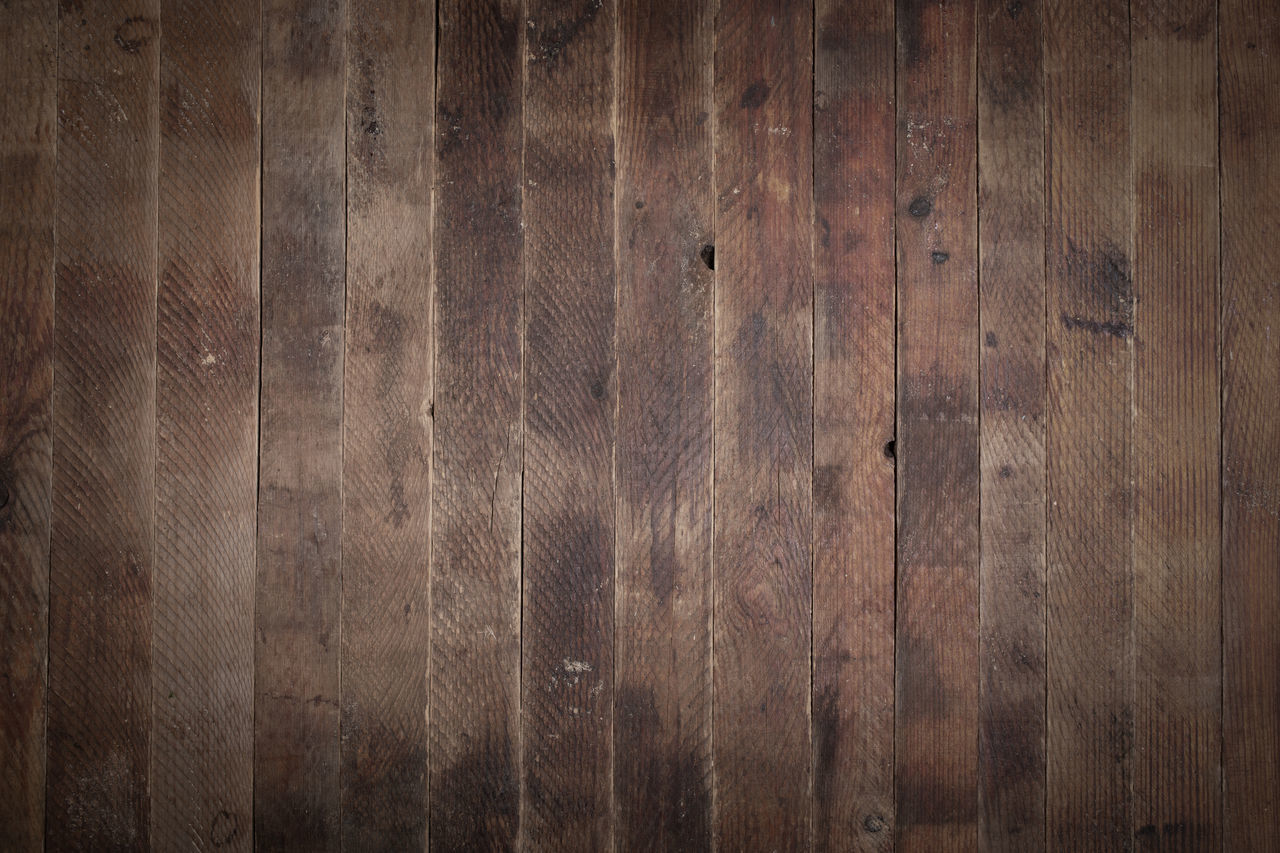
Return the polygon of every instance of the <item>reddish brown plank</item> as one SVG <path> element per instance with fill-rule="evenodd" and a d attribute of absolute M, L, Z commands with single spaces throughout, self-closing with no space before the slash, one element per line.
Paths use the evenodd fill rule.
<path fill-rule="evenodd" d="M 516 0 L 442 0 L 438 8 L 434 276 L 436 300 L 431 602 L 429 842 L 433 850 L 514 849 L 520 818 L 520 735 L 521 375 L 523 309 L 522 188 L 522 75 L 525 23 Z"/>
<path fill-rule="evenodd" d="M 1132 170 L 1134 183 L 1134 536 L 1135 751 L 1132 816 L 1135 846 L 1142 849 L 1219 849 L 1222 843 L 1221 724 L 1222 683 L 1220 549 L 1219 293 L 1216 8 L 1215 0 L 1135 0 L 1130 4 L 1132 52 Z"/>
<path fill-rule="evenodd" d="M 153 643 L 152 844 L 159 849 L 251 848 L 253 805 L 253 629 L 255 574 L 259 305 L 258 279 L 260 19 L 258 2 L 214 5 L 188 0 L 162 0 L 164 35 L 161 48 L 156 424 L 156 569 Z"/>
<path fill-rule="evenodd" d="M 156 358 L 156 246 L 159 43 L 159 1 L 147 2 L 62 3 L 59 26 L 55 332 L 54 337 L 52 524 L 50 550 L 49 649 L 46 845 L 49 849 L 146 849 L 149 845 L 149 757 L 152 715 L 151 656 Z"/>
<path fill-rule="evenodd" d="M 981 383 L 981 600 L 979 742 L 979 842 L 983 850 L 1033 851 L 1044 848 L 1045 708 L 1045 416 L 1044 129 L 1042 5 L 1038 0 L 983 0 L 978 11 L 978 91 Z"/>
<path fill-rule="evenodd" d="M 937 3 L 899 0 L 897 11 L 897 315 L 898 341 L 897 494 L 896 765 L 897 841 L 906 850 L 975 849 L 977 842 L 979 455 L 978 416 L 978 343 L 976 171 L 975 3 L 970 0 Z"/>
<path fill-rule="evenodd" d="M 342 845 L 349 850 L 423 850 L 427 839 L 427 675 L 429 655 L 429 575 L 431 407 L 434 344 L 431 277 L 431 208 L 436 18 L 434 3 L 351 1 L 347 56 L 347 300 L 344 392 L 342 706 Z"/>
<path fill-rule="evenodd" d="M 814 150 L 814 264 L 813 699 L 813 845 L 820 850 L 889 850 L 893 845 L 894 653 L 894 462 L 890 444 L 895 432 L 894 279 L 895 36 L 893 0 L 822 0 L 815 5 Z"/>
<path fill-rule="evenodd" d="M 624 0 L 618 8 L 617 151 L 617 523 L 615 755 L 616 847 L 621 850 L 706 850 L 711 845 L 711 545 L 713 204 L 711 111 L 712 103 L 713 16 L 708 5 Z"/>
<path fill-rule="evenodd" d="M 1280 571 L 1280 467 L 1280 418 L 1280 296 L 1276 271 L 1280 264 L 1280 110 L 1280 32 L 1274 4 L 1268 0 L 1222 0 L 1219 11 L 1219 104 L 1221 153 L 1222 519 L 1224 678 L 1224 850 L 1280 849 L 1280 675 Z"/>
<path fill-rule="evenodd" d="M 1128 4 L 1122 0 L 1052 1 L 1045 6 L 1047 467 L 1046 622 L 1047 726 L 1046 781 L 1048 846 L 1054 849 L 1117 850 L 1130 844 L 1133 725 L 1132 528 L 1131 469 L 1133 292 L 1130 268 L 1132 253 Z"/>
<path fill-rule="evenodd" d="M 524 108 L 524 192 L 525 254 L 523 567 L 522 682 L 523 770 L 521 833 L 530 849 L 599 850 L 609 848 L 613 830 L 612 795 L 614 496 L 612 475 L 615 407 L 614 144 L 613 122 L 615 6 L 614 0 L 527 0 Z"/>
<path fill-rule="evenodd" d="M 812 297 L 812 8 L 776 0 L 723 4 L 717 13 L 714 98 L 716 215 L 715 360 L 714 694 L 715 840 L 723 849 L 792 849 L 810 844 L 810 658 L 812 627 L 811 545 L 813 304 Z"/>
<path fill-rule="evenodd" d="M 47 651 L 51 465 L 50 417 L 54 299 L 54 195 L 56 140 L 57 6 L 50 0 L 25 0 L 0 9 L 0 62 L 6 82 L 0 94 L 0 279 L 5 283 L 0 292 L 0 626 L 0 647 L 5 651 L 0 666 L 3 701 L 0 705 L 0 848 L 16 851 L 43 850 L 45 773 L 45 700 Z"/>
<path fill-rule="evenodd" d="M 263 849 L 334 850 L 339 847 L 339 675 L 342 514 L 342 415 L 345 263 L 344 144 L 345 3 L 340 0 L 268 0 L 263 7 L 262 133 L 262 327 L 255 706 L 255 845 Z"/>

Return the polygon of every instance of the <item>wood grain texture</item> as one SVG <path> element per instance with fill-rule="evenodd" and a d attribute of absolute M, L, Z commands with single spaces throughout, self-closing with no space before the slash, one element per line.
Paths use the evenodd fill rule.
<path fill-rule="evenodd" d="M 1129 65 L 1127 3 L 1105 0 L 1075 3 L 1052 0 L 1045 5 L 1046 193 L 1047 517 L 1047 689 L 1047 834 L 1049 848 L 1114 851 L 1130 845 L 1133 728 L 1132 525 L 1131 471 L 1133 320 Z"/>
<path fill-rule="evenodd" d="M 1132 168 L 1134 184 L 1134 422 L 1133 426 L 1135 727 L 1132 816 L 1135 848 L 1144 849 L 1216 849 L 1222 846 L 1220 484 L 1219 293 L 1216 6 L 1213 0 L 1136 0 L 1130 4 L 1133 95 Z"/>
<path fill-rule="evenodd" d="M 979 843 L 983 850 L 1033 851 L 1045 848 L 1045 435 L 1044 111 L 1041 1 L 1033 0 L 1011 4 L 1002 0 L 983 0 L 978 9 L 978 90 L 981 383 L 981 600 L 979 740 Z"/>
<path fill-rule="evenodd" d="M 53 398 L 53 489 L 50 570 L 46 820 L 48 849 L 145 849 L 150 845 L 149 755 L 152 725 L 151 656 L 156 352 L 156 248 L 159 43 L 157 2 L 109 2 L 87 6 L 62 3 L 59 25 L 58 149 L 56 175 L 56 278 Z"/>
<path fill-rule="evenodd" d="M 0 65 L 7 83 L 0 92 L 0 277 L 4 284 L 0 292 L 0 626 L 0 698 L 0 848 L 16 851 L 43 850 L 45 787 L 45 714 L 47 653 L 51 464 L 50 414 L 53 354 L 56 115 L 57 11 L 52 0 L 26 0 L 0 10 Z"/>
<path fill-rule="evenodd" d="M 596 850 L 609 848 L 613 828 L 612 787 L 614 517 L 613 465 L 615 408 L 614 143 L 613 123 L 615 4 L 612 0 L 526 0 L 524 175 L 525 261 L 523 567 L 522 682 L 523 767 L 522 828 L 524 843 L 533 849 Z"/>
<path fill-rule="evenodd" d="M 344 395 L 342 682 L 342 838 L 346 850 L 424 850 L 427 842 L 427 676 L 429 661 L 430 462 L 433 355 L 431 200 L 434 165 L 433 149 L 435 5 L 430 2 L 351 0 L 347 55 L 347 299 Z"/>
<path fill-rule="evenodd" d="M 1280 467 L 1280 420 L 1274 415 L 1280 405 L 1280 291 L 1276 270 L 1280 265 L 1280 103 L 1280 24 L 1273 4 L 1264 0 L 1222 0 L 1219 9 L 1219 62 L 1221 201 L 1222 556 L 1224 687 L 1223 729 L 1224 849 L 1280 849 L 1280 734 L 1280 607 Z"/>
<path fill-rule="evenodd" d="M 894 272 L 895 42 L 893 0 L 823 0 L 815 5 L 814 114 L 814 236 L 813 699 L 813 844 L 819 850 L 889 850 L 893 845 L 895 482 L 892 440 L 895 434 Z"/>
<path fill-rule="evenodd" d="M 159 178 L 156 427 L 156 559 L 153 645 L 152 844 L 156 849 L 251 849 L 253 806 L 253 630 L 255 579 L 259 309 L 259 5 L 248 1 L 214 5 L 186 0 L 162 0 Z"/>
<path fill-rule="evenodd" d="M 525 23 L 515 0 L 442 0 L 438 7 L 434 277 L 436 296 L 435 432 L 432 495 L 429 840 L 432 850 L 508 850 L 516 847 L 520 815 L 521 494 L 523 441 L 521 427 L 523 295 L 522 187 L 522 77 Z"/>
<path fill-rule="evenodd" d="M 979 562 L 978 485 L 979 462 L 975 26 L 975 2 L 929 3 L 899 0 L 897 11 L 897 250 L 898 314 L 897 515 L 896 752 L 897 842 L 902 850 L 976 849 L 978 801 L 978 584 Z"/>
<path fill-rule="evenodd" d="M 812 262 L 812 9 L 776 0 L 723 4 L 716 19 L 715 95 L 716 276 L 715 299 L 715 409 L 714 682 L 715 842 L 724 849 L 791 849 L 810 844 L 810 656 L 812 648 Z"/>
<path fill-rule="evenodd" d="M 709 5 L 625 0 L 618 5 L 617 136 L 617 510 L 615 756 L 616 848 L 623 851 L 708 850 L 711 843 L 711 772 L 712 340 L 714 233 L 712 154 L 713 17 Z"/>
<path fill-rule="evenodd" d="M 338 850 L 340 797 L 339 680 L 342 532 L 342 421 L 345 261 L 344 146 L 345 3 L 341 0 L 270 0 L 263 6 L 262 337 L 255 684 L 255 846 L 265 849 Z"/>

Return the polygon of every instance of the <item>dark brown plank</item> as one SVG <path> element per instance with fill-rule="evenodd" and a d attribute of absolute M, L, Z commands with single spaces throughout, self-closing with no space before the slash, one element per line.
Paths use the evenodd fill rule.
<path fill-rule="evenodd" d="M 251 848 L 253 808 L 253 632 L 255 577 L 259 307 L 258 277 L 260 20 L 257 1 L 212 5 L 194 0 L 162 0 L 159 199 L 156 424 L 156 568 L 153 643 L 152 844 L 158 849 Z"/>
<path fill-rule="evenodd" d="M 342 708 L 342 837 L 345 850 L 425 850 L 427 838 L 427 675 L 429 655 L 429 575 L 431 408 L 434 345 L 431 282 L 435 3 L 351 0 L 347 55 L 347 300 L 344 390 Z"/>
<path fill-rule="evenodd" d="M 934 3 L 899 0 L 897 8 L 897 189 L 898 413 L 897 424 L 898 566 L 896 654 L 896 831 L 899 848 L 907 850 L 973 850 L 977 843 L 979 484 L 976 160 L 975 5 L 974 0 Z"/>
<path fill-rule="evenodd" d="M 1046 163 L 1047 541 L 1046 550 L 1047 692 L 1046 814 L 1048 846 L 1054 849 L 1118 850 L 1130 844 L 1133 719 L 1131 434 L 1133 297 L 1131 276 L 1130 83 L 1127 3 L 1123 0 L 1051 1 L 1045 8 Z"/>
<path fill-rule="evenodd" d="M 1045 707 L 1045 418 L 1044 124 L 1041 0 L 983 0 L 978 11 L 978 90 L 981 383 L 981 569 L 979 751 L 979 843 L 983 850 L 1030 851 L 1044 849 Z"/>
<path fill-rule="evenodd" d="M 615 754 L 616 848 L 623 851 L 707 850 L 711 843 L 711 776 L 712 316 L 713 261 L 712 106 L 713 15 L 708 4 L 623 0 L 618 8 L 617 166 L 617 522 Z"/>
<path fill-rule="evenodd" d="M 779 0 L 754 0 L 720 6 L 716 21 L 715 92 L 715 185 L 717 194 L 715 320 L 716 361 L 715 402 L 714 687 L 715 839 L 722 849 L 796 849 L 810 844 L 811 746 L 810 735 L 812 412 L 812 8 Z"/>
<path fill-rule="evenodd" d="M 523 747 L 522 833 L 530 849 L 595 850 L 609 849 L 613 830 L 612 795 L 614 496 L 612 476 L 615 408 L 614 143 L 613 121 L 615 4 L 612 0 L 526 0 L 524 198 L 526 294 L 524 420 L 522 702 Z"/>
<path fill-rule="evenodd" d="M 156 246 L 159 43 L 159 1 L 146 2 L 62 3 L 59 26 L 55 332 L 54 337 L 52 524 L 50 554 L 46 825 L 48 849 L 146 849 L 149 845 L 149 756 L 151 729 L 153 515 L 155 498 Z"/>
<path fill-rule="evenodd" d="M 1133 426 L 1135 729 L 1132 816 L 1135 846 L 1141 849 L 1219 849 L 1222 843 L 1221 726 L 1222 679 L 1220 542 L 1219 297 L 1216 3 L 1212 0 L 1135 0 L 1130 3 L 1132 51 L 1132 145 L 1134 192 L 1134 422 Z"/>
<path fill-rule="evenodd" d="M 891 442 L 895 434 L 894 275 L 895 40 L 893 0 L 822 0 L 815 5 L 814 131 L 814 320 L 813 643 L 813 841 L 818 850 L 889 850 L 893 842 L 895 484 Z"/>
<path fill-rule="evenodd" d="M 432 492 L 429 839 L 432 850 L 504 850 L 516 847 L 520 801 L 520 709 L 521 389 L 523 294 L 521 211 L 522 70 L 525 26 L 517 0 L 443 0 L 438 6 L 435 233 L 436 350 Z"/>
<path fill-rule="evenodd" d="M 345 3 L 340 0 L 269 0 L 263 5 L 262 326 L 255 713 L 255 845 L 262 849 L 336 850 L 339 846 L 339 675 L 342 514 L 342 414 L 344 331 L 344 143 Z"/>
<path fill-rule="evenodd" d="M 16 851 L 43 850 L 45 774 L 45 699 L 47 654 L 51 463 L 50 418 L 54 300 L 54 195 L 56 140 L 57 6 L 50 0 L 25 0 L 0 9 L 0 63 L 6 83 L 0 93 L 0 282 L 0 440 L 0 626 L 0 677 L 4 699 L 0 706 L 0 848 Z"/>
<path fill-rule="evenodd" d="M 1222 346 L 1222 540 L 1224 672 L 1224 850 L 1280 850 L 1280 701 L 1280 574 L 1280 467 L 1280 418 L 1280 294 L 1276 286 L 1280 257 L 1280 104 L 1280 35 L 1274 3 L 1268 0 L 1221 0 L 1219 12 L 1219 103 L 1221 158 Z"/>

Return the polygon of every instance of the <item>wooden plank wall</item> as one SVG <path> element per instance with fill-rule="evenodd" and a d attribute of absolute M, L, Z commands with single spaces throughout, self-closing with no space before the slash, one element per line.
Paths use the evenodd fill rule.
<path fill-rule="evenodd" d="M 1266 0 L 264 0 L 11 0 L 0 17 L 0 787 L 0 850 L 1271 850 L 1280 846 L 1280 428 L 1280 257 L 1280 9 Z"/>

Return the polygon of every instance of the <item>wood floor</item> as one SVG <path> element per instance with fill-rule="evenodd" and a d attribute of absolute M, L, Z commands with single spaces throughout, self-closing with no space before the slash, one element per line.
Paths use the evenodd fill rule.
<path fill-rule="evenodd" d="M 4 0 L 0 29 L 0 850 L 1062 850 L 1280 851 L 1280 9 L 1273 0 L 329 0 L 326 0 Z"/>

